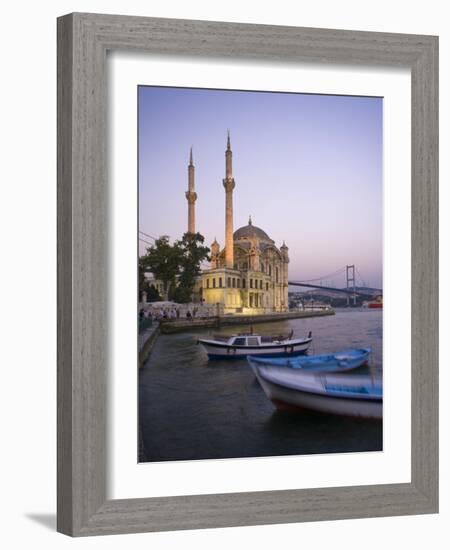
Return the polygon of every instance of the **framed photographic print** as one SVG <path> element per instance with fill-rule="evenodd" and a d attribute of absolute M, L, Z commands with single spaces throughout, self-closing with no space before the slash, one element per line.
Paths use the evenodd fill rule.
<path fill-rule="evenodd" d="M 71 13 L 58 20 L 58 530 L 74 536 L 438 512 L 437 311 L 437 37 Z"/>

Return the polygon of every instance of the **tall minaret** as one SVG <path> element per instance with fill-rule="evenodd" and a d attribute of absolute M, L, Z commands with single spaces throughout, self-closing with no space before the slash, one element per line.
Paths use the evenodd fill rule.
<path fill-rule="evenodd" d="M 185 194 L 188 202 L 188 233 L 195 234 L 195 203 L 197 199 L 197 195 L 195 191 L 195 169 L 193 163 L 193 159 L 192 146 L 190 152 L 190 156 L 188 168 L 188 190 Z"/>
<path fill-rule="evenodd" d="M 225 195 L 226 199 L 225 204 L 225 266 L 232 269 L 234 266 L 234 254 L 233 231 L 233 190 L 235 186 L 235 181 L 232 174 L 232 153 L 230 143 L 230 135 L 228 130 L 227 141 L 227 148 L 225 153 L 226 161 L 226 175 L 224 180 L 223 178 L 223 183 L 225 190 Z"/>

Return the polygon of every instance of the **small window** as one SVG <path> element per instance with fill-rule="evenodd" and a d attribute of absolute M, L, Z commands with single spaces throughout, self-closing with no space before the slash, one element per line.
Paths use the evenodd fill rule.
<path fill-rule="evenodd" d="M 246 287 L 246 281 L 244 278 L 242 281 L 242 288 L 245 289 Z"/>
<path fill-rule="evenodd" d="M 240 346 L 245 346 L 245 338 L 239 337 L 241 338 L 235 338 L 233 345 Z"/>
<path fill-rule="evenodd" d="M 206 288 L 210 288 L 210 280 L 209 277 L 206 281 Z"/>
<path fill-rule="evenodd" d="M 231 287 L 231 279 L 229 276 L 227 279 L 227 287 L 231 288 L 229 287 Z"/>
<path fill-rule="evenodd" d="M 216 280 L 217 279 L 213 278 L 213 288 L 216 288 Z"/>
<path fill-rule="evenodd" d="M 269 284 L 270 283 L 266 282 L 266 291 L 270 290 L 269 289 Z"/>
<path fill-rule="evenodd" d="M 277 266 L 276 268 L 276 283 L 280 282 L 279 281 L 279 270 Z"/>
<path fill-rule="evenodd" d="M 272 267 L 273 266 L 269 265 L 269 276 L 273 275 L 272 274 Z"/>
<path fill-rule="evenodd" d="M 258 346 L 259 344 L 258 338 L 256 337 L 248 337 L 247 340 L 247 345 L 250 346 Z"/>
<path fill-rule="evenodd" d="M 260 289 L 264 288 L 263 287 L 263 282 L 264 281 L 260 280 Z"/>
<path fill-rule="evenodd" d="M 222 288 L 222 277 L 219 277 L 219 288 Z"/>
<path fill-rule="evenodd" d="M 253 288 L 253 279 L 250 279 L 250 288 Z"/>
<path fill-rule="evenodd" d="M 240 288 L 240 281 L 239 277 L 236 281 L 237 283 L 237 288 Z"/>

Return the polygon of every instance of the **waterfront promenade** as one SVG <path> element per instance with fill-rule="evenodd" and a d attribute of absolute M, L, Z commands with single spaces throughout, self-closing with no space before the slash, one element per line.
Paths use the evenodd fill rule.
<path fill-rule="evenodd" d="M 139 333 L 138 344 L 139 360 L 139 369 L 145 363 L 149 356 L 153 346 L 159 334 L 160 330 L 158 322 L 153 322 L 150 326 L 146 328 Z"/>
<path fill-rule="evenodd" d="M 334 310 L 330 308 L 321 310 L 304 310 L 276 313 L 259 314 L 255 315 L 237 314 L 210 317 L 169 319 L 162 320 L 160 324 L 160 331 L 164 334 L 170 334 L 194 329 L 213 328 L 218 328 L 224 326 L 263 323 L 288 320 L 293 319 L 328 316 L 335 314 Z"/>

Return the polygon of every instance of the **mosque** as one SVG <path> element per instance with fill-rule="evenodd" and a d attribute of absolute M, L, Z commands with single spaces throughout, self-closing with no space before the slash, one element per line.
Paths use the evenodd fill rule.
<path fill-rule="evenodd" d="M 230 136 L 228 132 L 225 156 L 225 176 L 223 183 L 225 194 L 225 224 L 224 247 L 222 248 L 215 238 L 211 246 L 211 261 L 209 269 L 203 270 L 196 286 L 195 293 L 197 299 L 206 304 L 219 304 L 225 313 L 239 313 L 252 314 L 288 311 L 288 266 L 289 262 L 288 249 L 285 243 L 279 248 L 264 230 L 254 225 L 250 217 L 247 225 L 234 230 L 233 211 L 233 191 L 236 185 L 233 175 Z M 195 205 L 197 198 L 195 190 L 195 169 L 191 148 L 188 170 L 188 189 L 186 196 L 188 207 L 188 232 L 193 233 L 197 231 L 195 223 Z"/>

